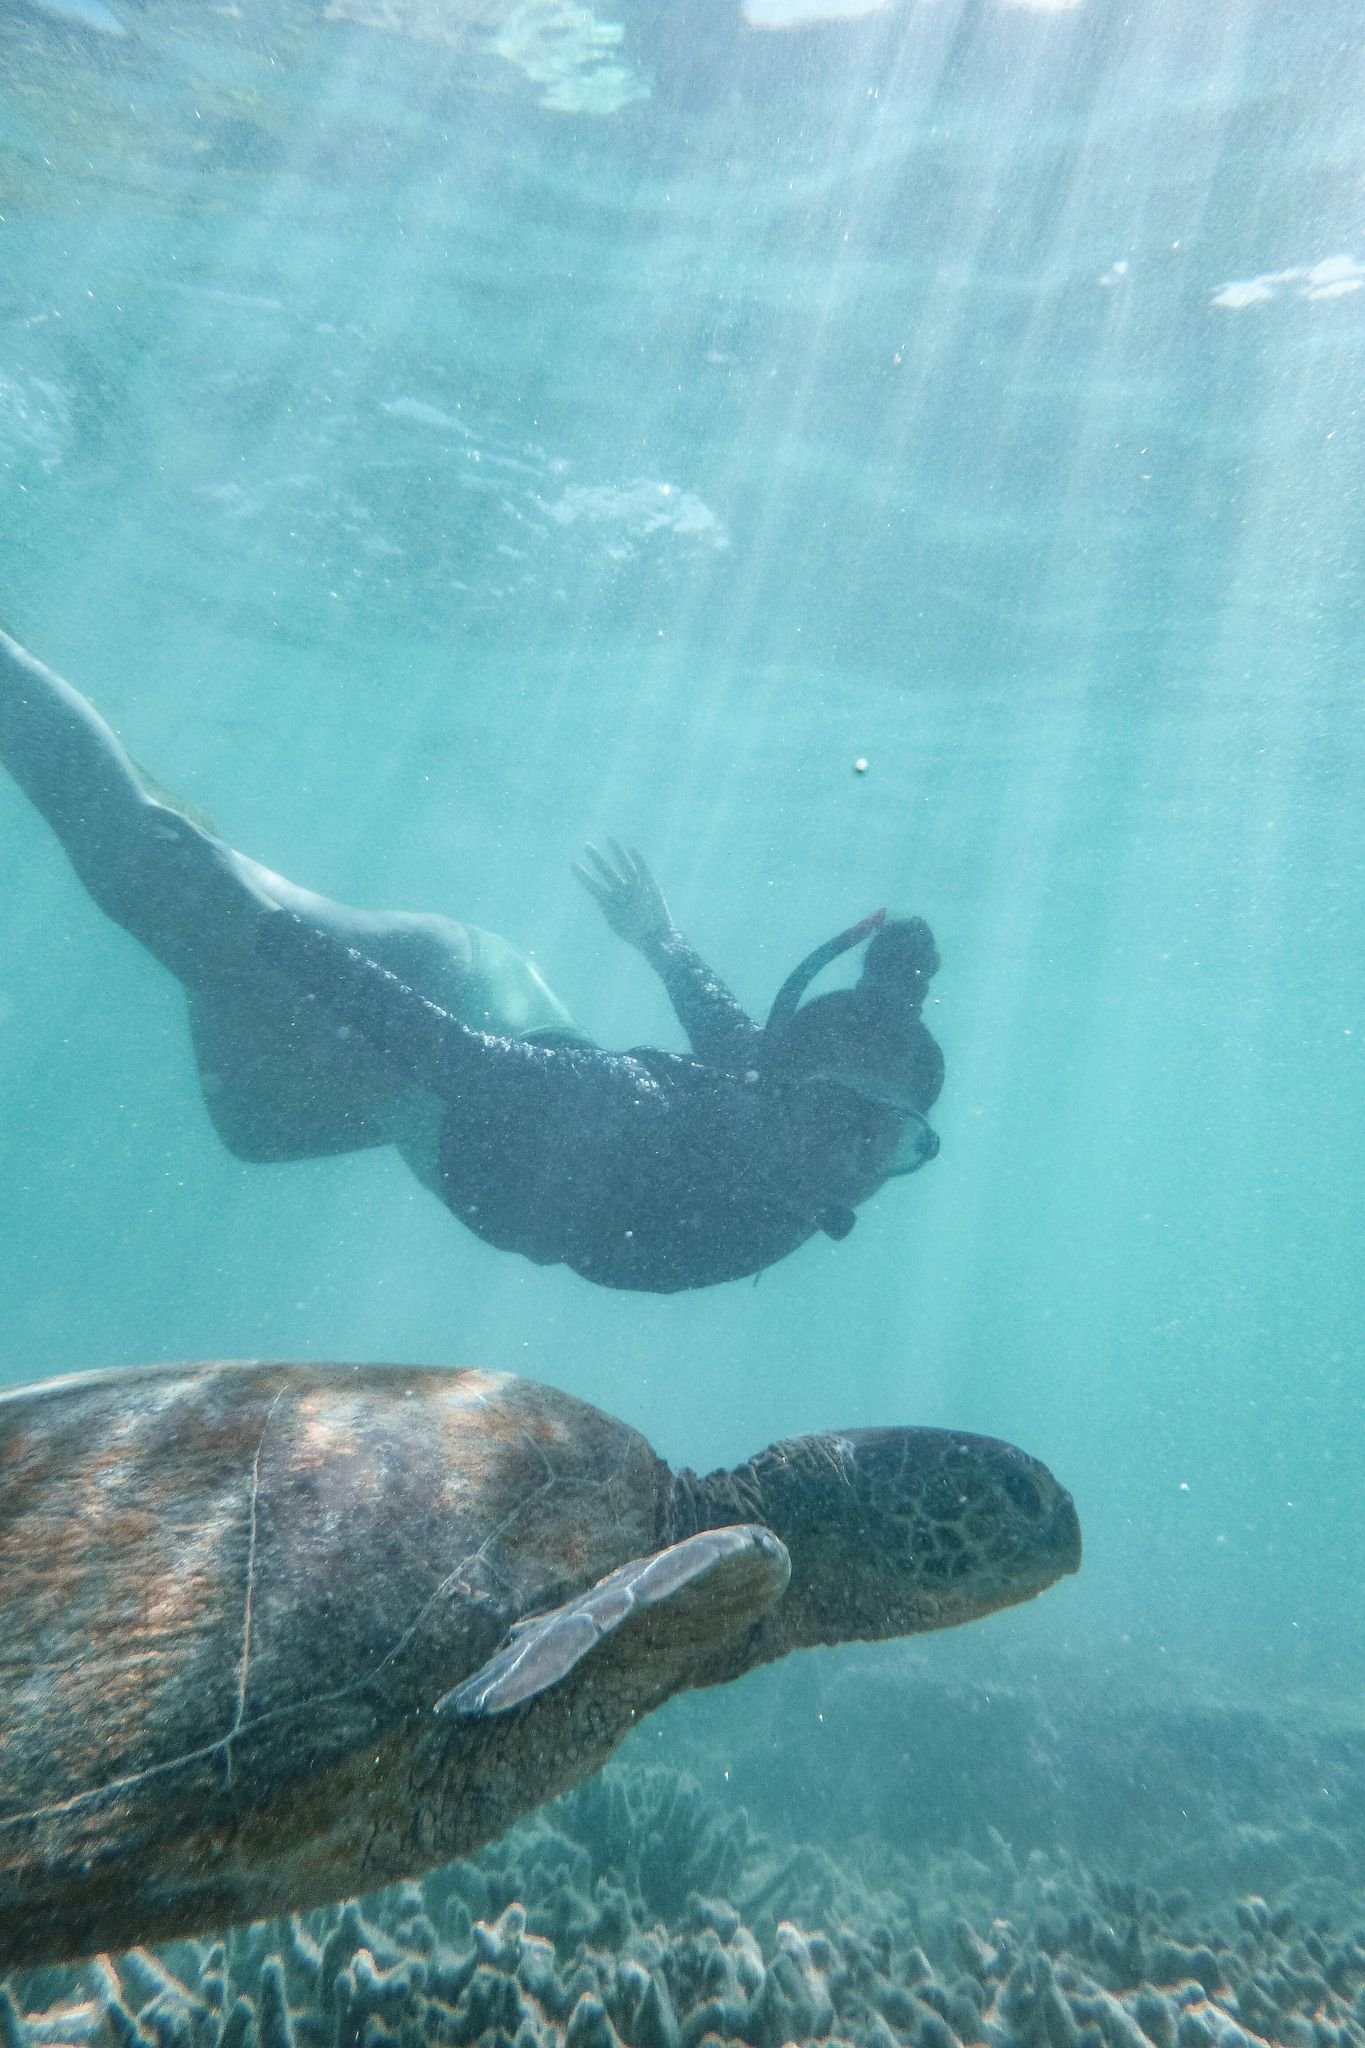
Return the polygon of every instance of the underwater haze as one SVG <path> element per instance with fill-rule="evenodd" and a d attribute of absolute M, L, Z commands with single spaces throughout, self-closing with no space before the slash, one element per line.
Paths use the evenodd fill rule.
<path fill-rule="evenodd" d="M 643 850 L 682 929 L 760 1019 L 795 961 L 878 906 L 930 920 L 943 961 L 924 1015 L 946 1056 L 938 1159 L 760 1278 L 671 1296 L 610 1292 L 478 1242 L 385 1150 L 288 1165 L 242 1164 L 217 1142 L 198 1089 L 179 987 L 87 898 L 45 823 L 0 777 L 1 1384 L 142 1361 L 237 1357 L 481 1364 L 551 1382 L 633 1423 L 673 1465 L 728 1466 L 797 1431 L 912 1422 L 1005 1437 L 1045 1461 L 1077 1501 L 1086 1564 L 1041 1600 L 938 1640 L 816 1653 L 659 1715 L 558 1826 L 582 1896 L 611 1876 L 640 1926 L 675 1930 L 691 1893 L 734 1901 L 705 1942 L 827 1980 L 777 1927 L 852 1925 L 850 1842 L 939 1857 L 859 1908 L 932 1962 L 939 1893 L 980 1931 L 1012 1914 L 1035 1977 L 1052 1955 L 1036 1915 L 1071 1910 L 1064 1954 L 1137 2008 L 1166 1978 L 1144 1963 L 1126 1992 L 1034 1853 L 1128 1882 L 1205 1887 L 1214 1919 L 1244 1891 L 1334 1884 L 1338 1926 L 1365 1854 L 1365 1256 L 1365 719 L 1362 714 L 1365 529 L 1365 59 L 1354 0 L 1149 0 L 829 0 L 386 0 L 0 0 L 0 625 L 87 693 L 158 782 L 268 868 L 349 903 L 447 912 L 523 946 L 594 1040 L 683 1049 L 660 987 L 604 925 L 569 862 L 608 834 Z M 570 1909 L 535 1914 L 536 1837 L 456 1873 L 422 1909 L 454 1948 L 482 1916 L 487 1969 L 522 1969 L 518 1912 L 564 1955 Z M 1303 2048 L 1363 2039 L 1365 1950 L 1295 2013 L 1224 1998 L 1226 2025 Z M 879 1993 L 853 2013 L 835 1990 L 753 2021 L 752 2039 L 944 2040 Z M 1005 1995 L 1014 1954 L 998 1935 L 965 2007 L 923 1996 L 958 2040 L 1034 2039 Z M 700 1873 L 674 1894 L 630 1859 L 669 1826 Z M 684 1947 L 659 1964 L 689 2043 L 739 2022 L 684 2021 Z M 1262 1978 L 1299 1937 L 1247 1913 Z M 734 1831 L 830 1857 L 828 1884 Z M 599 1999 L 628 2048 L 669 2042 L 628 2024 L 604 1975 Z M 261 1950 L 296 2009 L 320 1992 Z M 1101 1893 L 1097 1924 L 1156 1909 Z"/>

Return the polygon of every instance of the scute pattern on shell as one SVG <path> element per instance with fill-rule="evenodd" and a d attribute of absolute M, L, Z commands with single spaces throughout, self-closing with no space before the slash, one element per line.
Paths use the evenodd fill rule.
<path fill-rule="evenodd" d="M 443 1690 L 490 1654 L 511 1620 L 579 1591 L 624 1557 L 654 1547 L 658 1460 L 637 1433 L 570 1397 L 506 1376 L 469 1371 L 272 1365 L 99 1374 L 27 1400 L 0 1401 L 0 1529 L 7 1562 L 0 1603 L 6 1645 L 7 1711 L 0 1725 L 0 1820 L 26 1812 L 38 1785 L 49 1807 L 199 1756 L 212 1763 L 205 1780 L 232 1788 L 234 1755 L 259 1723 L 307 1707 L 316 1714 L 383 1668 L 386 1718 L 403 1713 L 404 1651 L 423 1628 L 449 1635 Z"/>
<path fill-rule="evenodd" d="M 417 1797 L 439 1762 L 430 1708 L 489 1658 L 516 1619 L 556 1606 L 656 1542 L 664 1469 L 639 1434 L 583 1402 L 511 1376 L 439 1369 L 268 1364 L 168 1368 L 87 1376 L 0 1398 L 0 1640 L 5 1646 L 5 1713 L 0 1719 L 0 1959 L 15 1962 L 238 1921 L 347 1894 L 473 1847 L 576 1775 L 570 1736 L 557 1745 L 566 1775 L 541 1787 L 524 1770 L 444 1772 Z M 581 1768 L 599 1763 L 624 1729 L 613 1729 Z M 412 1838 L 414 1814 L 430 1837 L 426 1849 Z"/>

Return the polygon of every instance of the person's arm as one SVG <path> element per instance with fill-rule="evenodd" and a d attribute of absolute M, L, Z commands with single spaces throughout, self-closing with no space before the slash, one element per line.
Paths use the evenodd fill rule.
<path fill-rule="evenodd" d="M 489 1059 L 536 1070 L 566 1056 L 565 1050 L 489 1035 L 470 1028 L 361 951 L 292 912 L 278 908 L 261 918 L 254 943 L 257 955 L 313 998 L 334 1020 L 338 1031 L 358 1034 L 405 1079 L 450 1099 L 461 1095 Z"/>
<path fill-rule="evenodd" d="M 590 845 L 586 850 L 588 864 L 574 863 L 574 872 L 598 903 L 610 928 L 639 952 L 660 977 L 696 1056 L 709 1064 L 739 1069 L 750 1065 L 759 1030 L 721 980 L 688 943 L 674 924 L 663 895 L 640 854 L 611 841 L 611 860 Z"/>

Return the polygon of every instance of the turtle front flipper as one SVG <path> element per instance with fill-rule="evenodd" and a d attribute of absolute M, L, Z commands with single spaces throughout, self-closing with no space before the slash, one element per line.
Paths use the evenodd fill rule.
<path fill-rule="evenodd" d="M 666 1549 L 621 1565 L 582 1596 L 517 1626 L 507 1644 L 467 1680 L 438 1700 L 435 1711 L 473 1720 L 504 1713 L 558 1685 L 610 1637 L 632 1693 L 638 1692 L 642 1709 L 686 1682 L 686 1667 L 749 1627 L 782 1596 L 791 1573 L 785 1545 L 766 1528 L 747 1524 L 704 1531 Z"/>

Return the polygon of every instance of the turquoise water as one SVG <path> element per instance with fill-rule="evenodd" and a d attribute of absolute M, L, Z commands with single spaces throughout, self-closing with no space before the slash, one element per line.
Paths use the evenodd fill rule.
<path fill-rule="evenodd" d="M 0 0 L 0 622 L 92 696 L 138 758 L 239 847 L 299 882 L 362 905 L 446 910 L 525 945 L 593 1037 L 680 1046 L 662 995 L 577 888 L 569 859 L 609 832 L 643 847 L 684 930 L 760 1016 L 795 959 L 881 902 L 931 919 L 944 961 L 928 1016 L 948 1058 L 939 1161 L 761 1279 L 671 1299 L 610 1294 L 476 1243 L 385 1153 L 281 1167 L 239 1165 L 217 1145 L 199 1099 L 176 985 L 88 903 L 42 822 L 0 784 L 3 1381 L 136 1360 L 239 1356 L 490 1363 L 554 1382 L 637 1424 L 672 1463 L 732 1464 L 779 1434 L 890 1421 L 956 1425 L 1021 1442 L 1072 1488 L 1087 1538 L 1085 1571 L 1037 1603 L 914 1654 L 914 1670 L 1248 1706 L 1356 1719 L 1365 1672 L 1362 1279 L 1362 391 L 1361 60 L 1354 7 L 899 4 L 858 23 L 760 30 L 719 0 L 616 9 L 617 43 L 578 11 L 395 1 L 387 30 L 287 0 L 121 4 L 122 38 Z M 768 1678 L 664 1719 L 670 1757 L 786 1699 Z M 811 1692 L 900 1670 L 892 1649 L 806 1660 Z"/>

